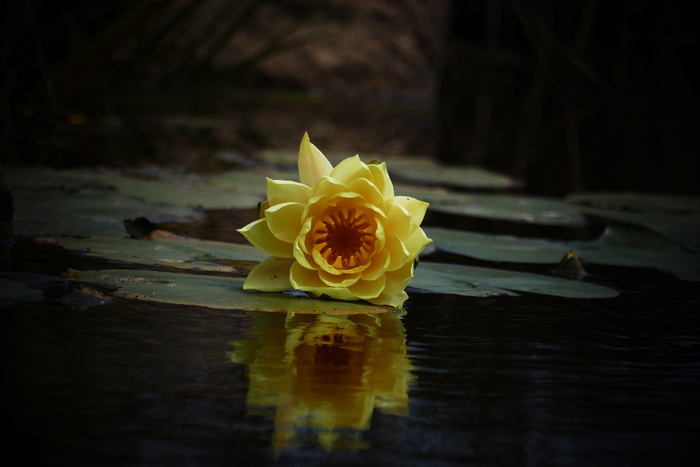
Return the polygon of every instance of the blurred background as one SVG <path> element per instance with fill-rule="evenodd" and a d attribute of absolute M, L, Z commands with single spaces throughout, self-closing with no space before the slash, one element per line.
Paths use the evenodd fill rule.
<path fill-rule="evenodd" d="M 175 165 L 197 172 L 224 170 L 271 150 L 296 150 L 304 130 L 324 153 L 360 153 L 366 160 L 382 155 L 429 155 L 446 164 L 472 165 L 499 171 L 521 180 L 527 193 L 557 195 L 583 190 L 627 190 L 684 193 L 700 193 L 696 179 L 698 107 L 696 58 L 700 41 L 694 19 L 679 2 L 571 0 L 567 2 L 528 0 L 227 0 L 1 1 L 0 100 L 2 163 L 7 165 L 90 166 Z"/>

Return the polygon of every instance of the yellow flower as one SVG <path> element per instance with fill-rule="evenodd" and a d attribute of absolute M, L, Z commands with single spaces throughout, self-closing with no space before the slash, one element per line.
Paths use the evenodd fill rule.
<path fill-rule="evenodd" d="M 400 307 L 407 298 L 405 290 L 414 274 L 414 259 L 431 242 L 420 228 L 428 203 L 404 196 L 396 196 L 385 164 L 364 164 L 357 155 L 344 160 L 334 168 L 325 157 L 311 142 L 305 132 L 299 150 L 299 182 L 267 179 L 267 201 L 262 205 L 260 218 L 239 230 L 251 243 L 272 256 L 255 267 L 246 280 L 244 288 L 265 291 L 280 291 L 293 288 L 318 296 L 324 295 L 341 300 L 365 300 L 377 305 Z"/>

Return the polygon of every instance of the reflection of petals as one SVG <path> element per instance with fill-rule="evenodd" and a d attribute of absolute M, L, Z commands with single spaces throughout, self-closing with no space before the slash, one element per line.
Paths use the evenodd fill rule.
<path fill-rule="evenodd" d="M 251 313 L 253 320 L 252 339 L 235 342 L 231 357 L 234 362 L 248 364 L 249 384 L 247 403 L 249 411 L 258 413 L 265 408 L 275 409 L 273 446 L 277 449 L 293 448 L 299 428 L 313 429 L 319 443 L 326 449 L 360 449 L 368 446 L 361 442 L 361 433 L 369 428 L 374 408 L 396 416 L 407 416 L 409 400 L 408 393 L 412 367 L 406 355 L 405 333 L 399 314 L 337 316 L 325 315 L 287 315 L 263 313 Z"/>

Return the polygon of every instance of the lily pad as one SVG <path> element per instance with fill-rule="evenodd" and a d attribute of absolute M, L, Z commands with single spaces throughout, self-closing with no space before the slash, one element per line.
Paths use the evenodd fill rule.
<path fill-rule="evenodd" d="M 433 292 L 455 294 L 469 296 L 484 296 L 484 290 L 492 291 L 491 295 L 505 293 L 513 296 L 513 292 L 525 292 L 569 298 L 612 298 L 618 295 L 617 291 L 599 285 L 552 276 L 547 276 L 495 269 L 447 264 L 421 262 L 416 269 L 414 278 L 411 282 L 410 287 Z"/>
<path fill-rule="evenodd" d="M 400 157 L 384 158 L 392 178 L 401 179 L 415 183 L 430 185 L 458 187 L 464 189 L 495 190 L 510 189 L 516 187 L 517 183 L 508 176 L 479 168 L 459 166 L 448 166 L 440 165 L 429 157 Z"/>
<path fill-rule="evenodd" d="M 10 169 L 7 174 L 8 183 L 16 187 L 44 190 L 59 190 L 71 193 L 116 193 L 146 202 L 186 207 L 195 207 L 200 206 L 208 209 L 253 208 L 262 200 L 262 196 L 245 192 L 235 192 L 224 190 L 216 186 L 205 184 L 192 184 L 169 181 L 139 179 L 125 176 L 116 171 L 100 171 L 72 170 L 56 171 L 44 169 L 24 169 Z"/>
<path fill-rule="evenodd" d="M 625 212 L 594 208 L 582 207 L 582 210 L 585 214 L 616 222 L 640 226 L 657 233 L 663 236 L 670 241 L 678 244 L 692 251 L 700 252 L 700 216 L 696 215 L 676 216 L 671 215 Z"/>
<path fill-rule="evenodd" d="M 253 171 L 230 171 L 208 177 L 207 180 L 210 184 L 224 189 L 242 191 L 265 198 L 267 186 L 266 178 L 282 180 L 298 181 L 299 177 L 296 169 L 287 171 L 276 169 L 267 169 L 263 172 Z"/>
<path fill-rule="evenodd" d="M 145 240 L 139 240 L 127 238 L 105 237 L 94 237 L 90 238 L 57 238 L 51 239 L 64 248 L 83 252 L 89 255 L 115 260 L 147 265 L 161 265 L 179 268 L 231 272 L 237 268 L 224 264 L 232 260 L 243 262 L 258 262 L 267 258 L 266 254 L 253 246 L 239 244 L 191 239 Z M 217 263 L 217 260 L 230 260 Z"/>
<path fill-rule="evenodd" d="M 282 293 L 262 293 L 243 290 L 244 278 L 197 275 L 153 271 L 119 270 L 81 272 L 74 280 L 120 287 L 113 295 L 123 297 L 157 302 L 198 306 L 222 309 L 310 314 L 332 314 L 337 315 L 379 313 L 390 312 L 391 308 L 371 305 L 358 302 L 347 302 L 297 297 Z"/>
<path fill-rule="evenodd" d="M 534 264 L 557 264 L 568 251 L 574 250 L 584 263 L 614 266 L 651 268 L 670 273 L 683 280 L 700 281 L 700 255 L 686 251 L 676 245 L 667 244 L 660 248 L 643 248 L 613 244 L 606 242 L 560 242 L 500 235 L 489 235 L 439 228 L 425 227 L 426 235 L 434 240 L 433 245 L 439 250 L 463 255 L 486 261 L 507 262 Z"/>
<path fill-rule="evenodd" d="M 653 213 L 671 215 L 700 215 L 700 197 L 665 194 L 637 193 L 624 192 L 618 193 L 598 192 L 596 193 L 580 193 L 568 196 L 567 202 L 591 207 L 609 210 L 642 213 Z"/>
<path fill-rule="evenodd" d="M 521 238 L 512 236 L 482 234 L 441 228 L 425 227 L 424 230 L 427 236 L 432 239 L 437 249 L 448 252 L 455 253 L 486 261 L 510 262 L 536 264 L 553 264 L 559 262 L 564 255 L 569 251 L 570 247 L 565 244 L 545 240 Z"/>
<path fill-rule="evenodd" d="M 556 199 L 540 197 L 483 194 L 459 195 L 452 195 L 438 194 L 434 197 L 429 196 L 423 200 L 431 203 L 430 209 L 435 212 L 441 212 L 450 214 L 509 221 L 550 226 L 563 226 L 576 227 L 586 225 L 586 220 L 580 208 Z"/>
<path fill-rule="evenodd" d="M 105 235 L 122 236 L 124 232 L 123 219 L 135 216 L 143 216 L 158 222 L 164 221 L 179 222 L 198 220 L 205 216 L 201 213 L 185 207 L 145 203 L 141 201 L 107 192 L 93 193 L 71 193 L 57 190 L 39 191 L 41 190 L 14 189 L 15 211 L 14 230 L 17 235 L 73 235 L 78 236 Z"/>
<path fill-rule="evenodd" d="M 614 194 L 610 193 L 584 193 L 568 197 L 567 201 L 573 204 L 581 206 L 582 211 L 588 215 L 594 216 L 616 222 L 640 226 L 657 233 L 669 240 L 693 251 L 700 252 L 700 197 L 647 194 L 631 193 Z"/>

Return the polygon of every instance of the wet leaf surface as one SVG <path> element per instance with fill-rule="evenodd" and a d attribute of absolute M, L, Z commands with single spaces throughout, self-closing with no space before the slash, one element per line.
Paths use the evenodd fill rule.
<path fill-rule="evenodd" d="M 244 278 L 184 274 L 154 271 L 122 270 L 84 271 L 74 279 L 83 282 L 91 282 L 119 287 L 114 295 L 121 297 L 175 304 L 202 306 L 210 308 L 310 314 L 359 314 L 388 312 L 391 308 L 375 306 L 358 302 L 346 302 L 297 297 L 282 293 L 263 293 L 243 290 Z"/>
<path fill-rule="evenodd" d="M 547 276 L 496 269 L 448 264 L 421 262 L 416 269 L 415 277 L 411 282 L 410 286 L 415 288 L 438 292 L 469 296 L 509 295 L 513 292 L 524 292 L 571 298 L 613 298 L 619 295 L 617 291 L 599 285 L 552 276 Z"/>

